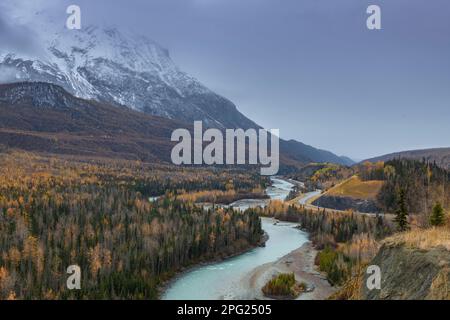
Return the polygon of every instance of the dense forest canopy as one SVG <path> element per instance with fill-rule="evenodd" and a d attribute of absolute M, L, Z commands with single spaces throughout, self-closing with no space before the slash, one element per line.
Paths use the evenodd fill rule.
<path fill-rule="evenodd" d="M 89 162 L 66 159 L 42 157 L 24 153 L 2 154 L 0 164 L 0 299 L 12 298 L 33 299 L 67 299 L 71 298 L 96 299 L 141 299 L 157 298 L 157 285 L 173 272 L 192 263 L 227 256 L 256 245 L 260 240 L 262 233 L 259 216 L 251 212 L 244 214 L 228 209 L 217 209 L 205 210 L 190 202 L 177 199 L 177 190 L 225 189 L 254 188 L 260 186 L 261 181 L 250 173 L 182 169 L 178 170 L 147 166 L 140 163 L 103 161 Z M 69 265 L 79 265 L 82 273 L 81 290 L 70 291 L 66 287 L 67 274 L 66 270 Z M 160 193 L 169 190 L 164 197 L 155 202 L 148 201 L 148 196 Z"/>
<path fill-rule="evenodd" d="M 334 285 L 340 285 L 350 278 L 354 272 L 373 258 L 379 248 L 379 241 L 394 232 L 394 227 L 392 221 L 380 215 L 376 216 L 370 216 L 349 211 L 343 212 L 321 209 L 310 209 L 300 205 L 291 205 L 278 201 L 272 201 L 264 208 L 248 209 L 261 215 L 272 217 L 285 221 L 297 222 L 301 228 L 309 232 L 311 240 L 317 249 L 321 250 L 316 259 L 316 263 L 321 271 L 325 272 L 330 283 Z"/>
<path fill-rule="evenodd" d="M 308 190 L 313 190 L 317 188 L 324 190 L 328 190 L 354 176 L 358 176 L 363 181 L 378 181 L 382 184 L 381 191 L 377 191 L 376 202 L 383 212 L 388 213 L 395 213 L 398 208 L 398 205 L 401 191 L 404 190 L 406 205 L 408 212 L 415 216 L 422 215 L 426 222 L 426 217 L 431 214 L 433 207 L 437 204 L 441 204 L 446 211 L 450 208 L 450 171 L 443 168 L 434 162 L 430 162 L 426 160 L 394 159 L 386 162 L 365 162 L 349 168 L 344 166 L 326 164 L 320 165 L 310 165 L 303 170 L 308 174 L 303 178 Z"/>
<path fill-rule="evenodd" d="M 445 208 L 450 208 L 450 172 L 444 169 L 433 162 L 402 159 L 396 159 L 385 162 L 381 162 L 373 163 L 367 162 L 359 167 L 359 175 L 364 180 L 384 180 L 383 186 L 377 197 L 378 203 L 384 212 L 395 213 L 399 208 L 400 196 L 403 192 L 406 211 L 418 218 L 420 224 L 427 224 L 430 215 L 433 209 L 437 204 L 441 205 Z"/>

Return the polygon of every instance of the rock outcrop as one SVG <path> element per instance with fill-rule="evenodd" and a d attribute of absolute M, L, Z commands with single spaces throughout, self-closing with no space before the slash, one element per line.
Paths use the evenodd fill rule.
<path fill-rule="evenodd" d="M 443 247 L 439 247 L 428 250 L 423 250 L 415 248 L 409 248 L 403 245 L 395 246 L 385 244 L 380 250 L 376 257 L 372 260 L 371 265 L 376 265 L 380 267 L 381 273 L 381 289 L 369 290 L 365 284 L 369 275 L 365 274 L 362 289 L 362 299 L 375 300 L 407 300 L 440 299 L 450 299 L 450 252 Z"/>
<path fill-rule="evenodd" d="M 417 229 L 404 233 L 400 233 L 384 240 L 377 254 L 368 265 L 360 268 L 358 274 L 352 278 L 334 295 L 329 299 L 348 300 L 450 300 L 450 228 Z M 370 277 L 374 275 L 373 273 L 367 274 L 368 266 L 378 266 L 381 278 L 381 284 L 380 289 L 369 289 L 367 284 Z"/>
<path fill-rule="evenodd" d="M 320 207 L 338 210 L 352 210 L 364 213 L 377 213 L 381 212 L 380 208 L 376 205 L 375 201 L 368 199 L 356 199 L 351 197 L 331 196 L 327 195 L 323 195 L 312 203 L 314 205 Z"/>

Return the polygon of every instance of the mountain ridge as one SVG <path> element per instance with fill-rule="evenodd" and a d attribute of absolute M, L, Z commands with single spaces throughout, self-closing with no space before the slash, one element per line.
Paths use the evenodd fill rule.
<path fill-rule="evenodd" d="M 100 28 L 91 26 L 78 31 L 62 31 L 54 33 L 54 38 L 45 39 L 44 44 L 46 52 L 45 56 L 32 58 L 14 53 L 0 53 L 0 67 L 8 69 L 10 74 L 14 74 L 17 81 L 49 82 L 60 86 L 73 95 L 88 100 L 92 99 L 110 104 L 123 105 L 145 113 L 188 122 L 203 119 L 205 126 L 223 128 L 243 128 L 258 127 L 255 123 L 241 114 L 233 103 L 211 91 L 194 78 L 181 71 L 172 61 L 167 50 L 145 37 L 132 34 L 124 34 L 113 28 Z"/>
<path fill-rule="evenodd" d="M 419 149 L 415 150 L 410 150 L 392 153 L 372 158 L 362 161 L 362 163 L 366 161 L 372 162 L 393 160 L 394 159 L 402 158 L 414 160 L 425 160 L 430 162 L 434 162 L 445 169 L 450 169 L 450 148 L 443 147 L 441 148 Z"/>
<path fill-rule="evenodd" d="M 48 32 L 48 37 L 45 41 L 46 56 L 32 58 L 18 54 L 0 52 L 0 70 L 7 70 L 15 76 L 8 82 L 44 82 L 58 85 L 73 95 L 85 99 L 118 106 L 125 106 L 143 113 L 189 123 L 198 120 L 203 121 L 205 127 L 212 127 L 222 129 L 228 128 L 257 129 L 261 127 L 243 115 L 232 102 L 208 89 L 196 79 L 181 71 L 172 61 L 167 50 L 147 38 L 140 36 L 123 34 L 116 29 L 89 27 L 78 32 Z M 314 162 L 330 162 L 348 165 L 353 163 L 326 150 L 321 150 L 294 140 L 280 140 L 280 151 L 295 161 L 303 163 Z"/>
<path fill-rule="evenodd" d="M 172 147 L 176 144 L 170 140 L 173 131 L 180 128 L 185 128 L 192 132 L 192 124 L 157 116 L 148 115 L 123 106 L 110 105 L 93 100 L 86 100 L 73 96 L 63 88 L 53 84 L 40 82 L 21 82 L 23 83 L 0 84 L 0 143 L 12 148 L 24 149 L 29 151 L 91 155 L 150 161 L 162 161 L 167 163 L 171 162 L 170 156 Z M 310 160 L 301 154 L 292 156 L 284 151 L 280 151 L 280 162 L 282 171 L 297 168 Z M 279 145 L 286 147 L 283 141 Z M 326 155 L 327 151 L 317 150 L 322 152 Z M 314 148 L 304 145 L 308 148 Z"/>
<path fill-rule="evenodd" d="M 0 85 L 0 143 L 10 148 L 17 148 L 33 152 L 37 152 L 118 158 L 151 162 L 170 162 L 170 155 L 172 144 L 170 140 L 171 132 L 185 124 L 181 122 L 160 117 L 148 115 L 123 107 L 113 106 L 103 103 L 81 99 L 73 96 L 62 88 L 53 84 L 43 83 L 16 83 Z"/>

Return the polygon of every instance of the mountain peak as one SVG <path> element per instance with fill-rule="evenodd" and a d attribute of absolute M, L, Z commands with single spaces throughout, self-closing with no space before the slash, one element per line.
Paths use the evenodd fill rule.
<path fill-rule="evenodd" d="M 143 36 L 121 31 L 112 27 L 104 28 L 92 26 L 79 30 L 69 30 L 65 29 L 55 32 L 48 32 L 48 36 L 44 36 L 45 55 L 32 57 L 22 55 L 18 52 L 0 52 L 0 69 L 11 78 L 1 80 L 4 82 L 31 81 L 49 82 L 59 85 L 77 97 L 96 100 L 121 105 L 125 105 L 133 109 L 147 113 L 172 118 L 180 118 L 190 121 L 204 119 L 210 126 L 229 125 L 226 121 L 218 121 L 211 115 L 212 111 L 203 109 L 219 108 L 219 104 L 226 110 L 236 109 L 232 103 L 209 90 L 194 78 L 181 71 L 170 58 L 168 51 L 153 41 Z"/>
<path fill-rule="evenodd" d="M 198 120 L 203 121 L 204 128 L 235 129 L 261 128 L 257 124 L 240 113 L 232 102 L 208 89 L 196 79 L 181 71 L 170 58 L 168 51 L 153 41 L 143 36 L 121 31 L 113 27 L 88 26 L 80 30 L 61 30 L 41 29 L 45 54 L 40 54 L 33 57 L 16 52 L 5 52 L 0 49 L 0 72 L 12 76 L 8 81 L 2 78 L 2 82 L 44 82 L 58 85 L 76 97 L 117 106 L 125 106 L 144 113 L 182 121 L 188 123 Z M 331 162 L 344 163 L 343 159 L 327 151 L 321 150 L 293 141 L 287 142 L 281 141 L 280 148 L 294 159 L 303 162 Z M 45 101 L 44 105 L 51 105 L 51 101 Z"/>

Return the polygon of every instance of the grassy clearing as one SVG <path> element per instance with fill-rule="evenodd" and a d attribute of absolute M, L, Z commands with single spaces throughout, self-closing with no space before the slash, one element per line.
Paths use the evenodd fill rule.
<path fill-rule="evenodd" d="M 385 243 L 389 245 L 401 245 L 403 244 L 409 247 L 414 248 L 425 249 L 423 250 L 434 248 L 440 246 L 445 248 L 450 251 L 450 231 L 449 227 L 443 227 L 439 228 L 421 229 L 418 228 L 404 233 L 400 233 L 386 239 Z"/>
<path fill-rule="evenodd" d="M 368 181 L 362 181 L 358 176 L 354 176 L 331 189 L 325 194 L 331 196 L 335 196 L 348 197 L 360 199 L 367 199 L 374 200 L 381 189 L 383 182 L 378 180 Z"/>

